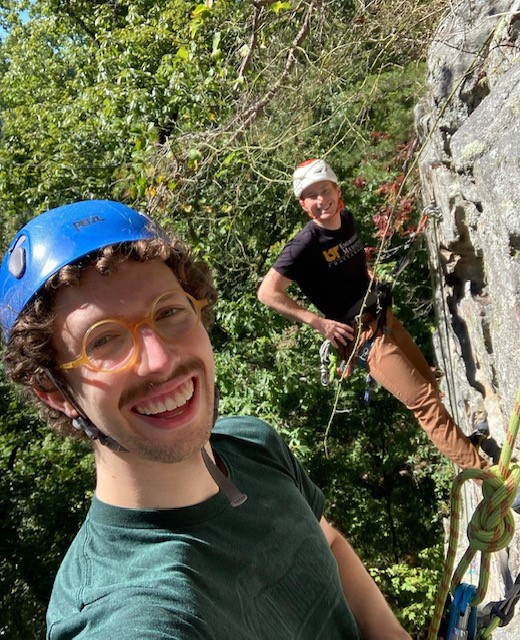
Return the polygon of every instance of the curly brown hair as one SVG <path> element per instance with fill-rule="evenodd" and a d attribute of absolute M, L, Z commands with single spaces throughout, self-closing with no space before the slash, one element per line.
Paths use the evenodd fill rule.
<path fill-rule="evenodd" d="M 73 427 L 70 419 L 62 413 L 53 409 L 35 397 L 34 390 L 51 391 L 54 387 L 49 378 L 48 371 L 67 390 L 68 386 L 62 373 L 56 366 L 54 349 L 52 345 L 53 325 L 55 316 L 54 305 L 58 291 L 63 287 L 79 285 L 84 271 L 93 266 L 101 275 L 110 275 L 128 260 L 143 262 L 159 258 L 172 269 L 184 290 L 197 299 L 206 299 L 208 304 L 202 308 L 201 321 L 207 329 L 213 321 L 213 309 L 217 296 L 209 267 L 204 261 L 195 259 L 188 247 L 178 240 L 170 242 L 160 238 L 154 238 L 108 246 L 73 263 L 64 267 L 48 279 L 44 286 L 25 308 L 13 326 L 4 354 L 6 372 L 14 382 L 22 385 L 22 392 L 26 399 L 35 400 L 40 412 L 54 430 L 62 435 L 86 439 L 86 436 Z"/>

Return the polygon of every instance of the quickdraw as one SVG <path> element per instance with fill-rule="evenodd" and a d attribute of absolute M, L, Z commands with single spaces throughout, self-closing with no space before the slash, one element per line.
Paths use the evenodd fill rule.
<path fill-rule="evenodd" d="M 505 627 L 512 619 L 515 612 L 515 607 L 520 598 L 520 573 L 502 601 L 489 602 L 482 610 L 478 612 L 477 623 L 477 633 L 481 629 L 480 638 L 490 638 L 492 631 L 498 627 Z"/>

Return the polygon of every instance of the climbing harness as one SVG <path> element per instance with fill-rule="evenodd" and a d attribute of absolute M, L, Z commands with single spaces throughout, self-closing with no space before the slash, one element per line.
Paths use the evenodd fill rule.
<path fill-rule="evenodd" d="M 334 374 L 335 367 L 330 358 L 330 351 L 331 343 L 329 340 L 325 340 L 320 347 L 320 375 L 321 383 L 324 387 L 329 385 Z M 376 382 L 372 376 L 367 373 L 365 381 L 364 401 L 366 405 L 370 404 L 371 393 L 376 386 Z M 358 358 L 357 363 L 367 369 L 367 358 L 374 338 L 364 343 Z M 346 377 L 350 374 L 345 373 L 346 361 L 343 359 L 337 368 L 340 377 Z"/>
<path fill-rule="evenodd" d="M 444 570 L 427 639 L 437 640 L 445 603 L 450 591 L 455 594 L 463 576 L 469 567 L 477 551 L 480 551 L 480 564 L 479 583 L 473 595 L 466 603 L 471 607 L 475 607 L 483 601 L 488 587 L 491 553 L 504 549 L 512 539 L 515 529 L 515 524 L 511 509 L 520 481 L 520 466 L 511 463 L 513 448 L 520 426 L 520 387 L 498 464 L 487 470 L 467 469 L 461 472 L 453 482 L 451 495 L 450 532 Z M 454 573 L 453 570 L 459 537 L 461 504 L 461 491 L 463 483 L 469 479 L 482 480 L 483 499 L 477 507 L 467 527 L 467 534 L 469 544 Z M 508 618 L 520 596 L 520 585 L 518 577 L 515 584 L 518 588 L 512 591 L 505 600 L 492 607 L 489 613 L 489 623 L 485 628 L 479 623 L 478 640 L 491 638 L 491 633 Z M 453 638 L 465 638 L 472 639 L 469 635 L 454 635 Z M 446 640 L 452 640 L 450 635 Z"/>
<path fill-rule="evenodd" d="M 352 324 L 356 322 L 365 324 L 376 319 L 380 318 L 384 311 L 391 305 L 392 299 L 392 288 L 390 284 L 381 282 L 376 284 L 369 293 L 368 296 L 361 298 L 349 309 L 345 315 L 345 320 L 347 324 Z"/>
<path fill-rule="evenodd" d="M 382 331 L 386 332 L 386 312 L 392 301 L 392 289 L 390 285 L 385 283 L 378 283 L 365 299 L 358 300 L 346 314 L 347 322 L 359 326 L 377 320 L 373 335 L 361 344 L 357 351 L 357 356 L 353 355 L 356 346 L 352 344 L 348 350 L 348 356 L 345 352 L 342 359 L 337 368 L 338 373 L 341 379 L 348 377 L 356 364 L 368 370 L 368 358 L 375 339 Z M 319 350 L 320 360 L 320 378 L 322 386 L 328 386 L 331 381 L 331 367 L 330 350 L 331 344 L 330 340 L 325 340 L 321 345 Z M 364 397 L 365 403 L 369 405 L 370 393 L 375 386 L 375 380 L 367 374 Z"/>

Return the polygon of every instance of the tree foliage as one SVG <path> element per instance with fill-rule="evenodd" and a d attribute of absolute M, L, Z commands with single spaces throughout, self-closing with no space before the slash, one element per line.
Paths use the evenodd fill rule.
<path fill-rule="evenodd" d="M 21 223 L 47 208 L 78 199 L 115 198 L 142 209 L 176 229 L 213 267 L 220 297 L 212 338 L 215 348 L 222 413 L 252 413 L 265 418 L 280 430 L 328 498 L 328 516 L 354 543 L 389 595 L 414 637 L 421 638 L 435 570 L 431 562 L 441 533 L 439 516 L 449 470 L 407 412 L 383 390 L 376 390 L 370 407 L 363 404 L 364 376 L 360 369 L 346 382 L 325 387 L 319 385 L 318 336 L 308 327 L 296 327 L 257 303 L 254 292 L 285 241 L 306 223 L 291 193 L 290 177 L 295 163 L 309 157 L 326 156 L 341 177 L 344 199 L 355 212 L 361 233 L 386 277 L 412 237 L 419 218 L 413 165 L 415 155 L 412 109 L 422 90 L 424 49 L 446 3 L 442 0 L 207 0 L 203 2 L 135 0 L 11 0 L 0 3 L 0 209 L 4 243 Z M 0 451 L 5 470 L 0 485 L 3 518 L 0 632 L 15 638 L 42 637 L 44 611 L 56 567 L 85 512 L 93 482 L 92 458 L 80 446 L 57 441 L 3 382 Z M 430 296 L 424 248 L 416 241 L 417 259 L 395 286 L 397 312 L 429 356 Z M 425 603 L 410 603 L 410 589 L 417 589 Z M 425 573 L 420 573 L 421 558 L 427 558 Z"/>

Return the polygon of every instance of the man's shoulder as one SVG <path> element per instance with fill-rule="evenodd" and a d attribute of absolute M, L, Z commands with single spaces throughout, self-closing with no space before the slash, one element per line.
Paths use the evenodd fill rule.
<path fill-rule="evenodd" d="M 301 492 L 308 491 L 311 503 L 316 489 L 308 479 L 303 469 L 291 451 L 287 443 L 280 433 L 266 422 L 258 418 L 247 416 L 231 416 L 218 419 L 211 435 L 211 446 L 227 461 L 231 462 L 234 469 L 246 474 L 248 478 L 263 476 L 272 472 L 276 474 L 281 473 L 292 480 Z"/>
<path fill-rule="evenodd" d="M 312 259 L 314 247 L 318 241 L 318 227 L 310 220 L 303 229 L 302 229 L 287 242 L 273 265 L 274 269 L 292 280 L 296 280 L 301 274 L 300 272 L 302 264 L 307 265 L 309 259 Z"/>
<path fill-rule="evenodd" d="M 286 246 L 304 244 L 312 239 L 316 234 L 316 226 L 312 220 L 309 220 L 298 232 L 293 235 L 287 243 Z"/>
<path fill-rule="evenodd" d="M 217 446 L 217 450 L 225 448 L 228 453 L 246 457 L 266 464 L 293 468 L 292 455 L 286 442 L 276 429 L 263 420 L 252 416 L 229 416 L 218 419 L 213 429 L 211 439 L 212 444 Z"/>
<path fill-rule="evenodd" d="M 354 215 L 351 209 L 347 207 L 345 207 L 341 210 L 340 215 L 342 219 L 354 222 Z"/>
<path fill-rule="evenodd" d="M 263 420 L 256 416 L 230 416 L 220 417 L 215 424 L 212 432 L 213 436 L 234 439 L 262 446 L 268 446 L 275 442 L 279 442 L 281 437 L 273 427 Z"/>

